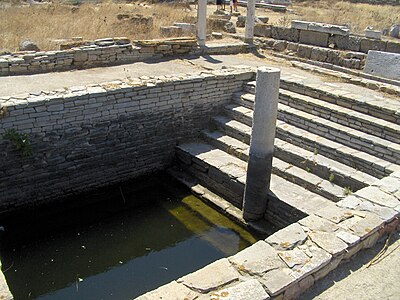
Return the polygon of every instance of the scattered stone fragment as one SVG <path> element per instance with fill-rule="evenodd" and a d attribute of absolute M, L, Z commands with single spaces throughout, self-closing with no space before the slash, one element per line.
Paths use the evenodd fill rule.
<path fill-rule="evenodd" d="M 214 32 L 212 32 L 212 37 L 216 39 L 222 39 L 223 37 L 222 33 Z"/>
<path fill-rule="evenodd" d="M 40 51 L 39 47 L 33 42 L 29 40 L 25 40 L 20 43 L 19 48 L 20 51 Z"/>
<path fill-rule="evenodd" d="M 177 280 L 178 283 L 181 283 L 188 287 L 199 291 L 203 293 L 213 290 L 237 280 L 239 279 L 239 274 L 229 262 L 227 258 L 224 258 L 210 264 L 203 268 L 193 273 L 187 275 Z"/>
<path fill-rule="evenodd" d="M 268 271 L 279 268 L 284 266 L 283 262 L 279 258 L 275 249 L 265 242 L 263 241 L 258 241 L 258 242 L 247 248 L 241 251 L 235 255 L 229 258 L 229 261 L 237 267 L 240 271 L 244 271 L 248 272 L 252 274 L 261 274 Z"/>
<path fill-rule="evenodd" d="M 286 250 L 293 249 L 297 245 L 302 243 L 308 238 L 302 227 L 298 223 L 294 223 L 279 231 L 275 233 L 266 239 L 266 242 L 278 250 Z"/>

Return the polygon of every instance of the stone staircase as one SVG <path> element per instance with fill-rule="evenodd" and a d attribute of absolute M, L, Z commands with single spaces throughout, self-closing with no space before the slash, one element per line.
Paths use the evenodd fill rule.
<path fill-rule="evenodd" d="M 311 85 L 306 86 L 286 78 L 281 80 L 272 177 L 268 207 L 265 218 L 278 226 L 285 226 L 323 207 L 327 207 L 344 198 L 348 194 L 370 185 L 374 182 L 400 169 L 400 139 L 399 106 L 395 104 L 380 106 L 378 101 L 366 101 L 363 97 L 339 91 L 334 92 Z M 177 146 L 177 159 L 182 170 L 191 174 L 204 186 L 228 200 L 237 207 L 241 208 L 245 182 L 250 140 L 254 100 L 255 82 L 248 82 L 244 87 L 242 92 L 234 94 L 231 103 L 225 106 L 221 113 L 211 119 L 209 128 L 203 130 L 199 140 Z"/>

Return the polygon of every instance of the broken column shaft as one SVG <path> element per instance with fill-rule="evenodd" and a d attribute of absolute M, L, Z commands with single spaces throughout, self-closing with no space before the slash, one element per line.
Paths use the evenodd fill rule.
<path fill-rule="evenodd" d="M 207 0 L 198 0 L 197 22 L 197 38 L 199 46 L 205 46 L 206 36 L 206 22 Z"/>
<path fill-rule="evenodd" d="M 246 182 L 243 207 L 243 217 L 247 220 L 255 220 L 260 219 L 264 216 L 267 206 L 267 199 L 270 183 L 272 168 L 272 164 L 276 126 L 279 90 L 280 74 L 280 70 L 275 68 L 270 68 L 262 67 L 257 70 L 256 88 L 252 129 Z"/>

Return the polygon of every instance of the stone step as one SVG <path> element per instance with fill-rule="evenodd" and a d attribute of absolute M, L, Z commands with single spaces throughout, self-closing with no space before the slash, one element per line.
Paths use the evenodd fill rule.
<path fill-rule="evenodd" d="M 336 103 L 328 102 L 323 99 L 315 98 L 292 91 L 287 90 L 280 88 L 280 103 L 282 103 L 301 110 L 334 122 L 363 132 L 368 134 L 373 135 L 394 143 L 399 143 L 400 137 L 400 121 L 392 122 L 369 114 L 354 110 L 352 107 L 345 107 Z M 255 82 L 249 82 L 245 87 L 245 91 L 254 94 L 254 86 Z M 246 97 L 246 101 L 242 104 L 249 108 L 250 97 Z M 400 115 L 397 111 L 397 117 Z"/>
<path fill-rule="evenodd" d="M 398 149 L 400 138 L 400 123 L 394 123 L 363 113 L 356 111 L 351 108 L 344 107 L 307 96 L 301 95 L 292 91 L 281 90 L 280 95 L 280 103 L 285 104 L 293 108 L 299 109 L 301 110 L 341 125 L 386 140 L 389 145 Z"/>
<path fill-rule="evenodd" d="M 303 111 L 302 104 L 296 106 L 297 102 L 287 101 L 282 94 L 295 94 L 291 92 L 281 91 L 281 97 L 278 107 L 278 119 L 286 122 L 342 144 L 358 150 L 362 150 L 372 155 L 376 156 L 393 163 L 400 162 L 400 144 L 388 141 L 373 135 L 368 134 L 355 129 L 350 129 L 346 126 L 331 121 L 319 116 Z M 251 109 L 254 103 L 255 95 L 247 93 L 235 93 L 233 97 L 233 102 Z M 301 98 L 307 97 L 306 96 L 298 95 Z"/>
<path fill-rule="evenodd" d="M 273 173 L 291 182 L 301 186 L 332 201 L 336 202 L 341 200 L 345 197 L 345 193 L 351 189 L 348 187 L 344 188 L 334 183 L 324 179 L 306 170 L 300 168 L 294 165 L 284 161 L 274 156 L 273 163 Z M 246 162 L 248 161 L 249 153 L 249 145 L 242 142 L 219 131 L 214 131 L 202 130 L 202 137 L 209 143 L 217 148 Z"/>
<path fill-rule="evenodd" d="M 400 166 L 373 156 L 367 153 L 351 148 L 347 146 L 325 138 L 285 122 L 278 120 L 277 125 L 276 137 L 308 150 L 325 156 L 378 178 L 381 178 L 390 174 L 395 171 L 400 169 Z M 252 124 L 252 110 L 235 104 L 231 104 L 224 107 L 226 115 L 236 120 L 249 126 Z"/>
<path fill-rule="evenodd" d="M 319 154 L 315 154 L 311 151 L 305 149 L 275 137 L 275 142 L 274 157 L 307 171 L 344 188 L 349 187 L 353 192 L 372 184 L 377 178 Z M 213 120 L 216 127 L 226 134 L 217 138 L 220 143 L 229 145 L 228 153 L 233 153 L 240 158 L 244 155 L 248 155 L 248 149 L 250 141 L 251 127 L 230 118 L 223 116 L 216 116 Z"/>
<path fill-rule="evenodd" d="M 395 124 L 400 124 L 400 115 L 399 113 L 400 105 L 396 98 L 388 98 L 378 95 L 367 95 L 354 92 L 351 92 L 349 88 L 344 89 L 336 83 L 328 82 L 310 83 L 301 78 L 295 78 L 295 76 L 287 75 L 281 75 L 280 86 L 283 89 L 287 90 L 321 100 L 347 108 L 351 108 L 352 110 L 372 116 L 382 120 L 386 120 Z M 255 88 L 255 81 L 250 81 L 247 86 L 248 91 L 254 92 Z"/>
<path fill-rule="evenodd" d="M 197 178 L 203 184 L 211 190 L 231 201 L 230 195 L 225 193 L 230 191 L 239 195 L 234 201 L 235 206 L 241 207 L 241 203 L 243 195 L 246 178 L 246 170 L 247 164 L 243 161 L 223 151 L 203 142 L 195 142 L 191 143 L 187 143 L 177 146 L 177 158 L 182 168 Z M 335 206 L 334 202 L 331 201 L 302 187 L 272 173 L 269 197 L 266 215 L 266 219 L 279 226 L 287 225 L 307 215 L 315 213 L 322 208 Z"/>

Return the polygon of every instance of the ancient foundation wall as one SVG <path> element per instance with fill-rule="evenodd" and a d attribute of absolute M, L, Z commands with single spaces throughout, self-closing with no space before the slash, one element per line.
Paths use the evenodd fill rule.
<path fill-rule="evenodd" d="M 75 69 L 82 69 L 141 61 L 152 58 L 160 58 L 166 56 L 180 55 L 192 52 L 198 48 L 196 40 L 191 38 L 181 38 L 165 40 L 143 41 L 137 41 L 133 44 L 127 38 L 108 38 L 94 41 L 89 44 L 56 51 L 44 51 L 38 52 L 32 51 L 18 52 L 0 56 L 0 76 L 41 73 L 56 71 L 61 71 Z"/>
<path fill-rule="evenodd" d="M 113 82 L 89 86 L 75 87 L 53 92 L 0 98 L 0 213 L 12 211 L 21 207 L 42 203 L 72 194 L 129 179 L 164 168 L 172 163 L 175 145 L 181 140 L 196 137 L 201 129 L 206 128 L 209 118 L 218 112 L 219 108 L 231 99 L 232 94 L 241 90 L 244 82 L 252 79 L 255 74 L 251 71 L 240 69 L 219 71 L 176 77 L 147 78 Z"/>
<path fill-rule="evenodd" d="M 385 51 L 387 52 L 400 53 L 400 42 L 381 40 L 368 38 L 356 35 L 346 35 L 330 33 L 328 29 L 324 32 L 316 31 L 307 29 L 303 29 L 283 27 L 264 24 L 256 24 L 255 29 L 255 36 L 275 39 L 276 40 L 280 40 L 314 46 L 325 47 L 331 46 L 334 49 L 351 51 L 356 52 L 368 53 L 369 50 Z"/>

